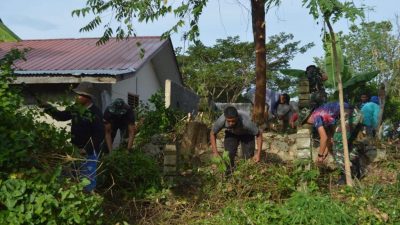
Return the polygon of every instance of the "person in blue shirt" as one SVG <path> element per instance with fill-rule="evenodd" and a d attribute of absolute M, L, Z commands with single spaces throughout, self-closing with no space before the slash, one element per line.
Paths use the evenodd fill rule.
<path fill-rule="evenodd" d="M 357 107 L 360 111 L 361 110 L 362 106 L 366 103 L 370 101 L 370 97 L 368 93 L 364 92 L 366 93 L 362 93 L 360 96 L 360 101 L 357 105 Z"/>
<path fill-rule="evenodd" d="M 376 99 L 371 98 L 371 100 L 374 100 L 366 103 L 362 106 L 361 111 L 363 115 L 363 119 L 362 124 L 365 126 L 366 130 L 367 136 L 371 137 L 375 137 L 376 130 L 378 127 L 378 120 L 380 109 L 379 105 L 374 102 L 375 100 Z"/>

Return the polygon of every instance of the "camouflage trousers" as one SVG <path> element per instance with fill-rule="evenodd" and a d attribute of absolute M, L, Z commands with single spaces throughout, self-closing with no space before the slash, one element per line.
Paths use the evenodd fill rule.
<path fill-rule="evenodd" d="M 333 136 L 333 147 L 332 149 L 333 157 L 338 167 L 343 171 L 345 170 L 344 157 L 344 150 L 343 139 L 341 131 L 337 132 L 335 130 L 335 132 Z M 359 152 L 357 148 L 349 143 L 349 155 L 350 161 L 353 161 L 359 158 Z M 349 142 L 350 133 L 351 132 L 347 132 L 347 138 Z"/>
<path fill-rule="evenodd" d="M 327 102 L 327 95 L 324 89 L 321 90 L 313 92 L 310 93 L 310 107 L 311 109 L 315 109 Z"/>
<path fill-rule="evenodd" d="M 362 118 L 362 114 L 358 111 L 354 110 L 351 116 L 346 116 L 345 124 L 346 128 L 347 139 L 349 148 L 349 157 L 350 161 L 353 161 L 359 158 L 360 152 L 356 145 L 352 145 L 352 144 L 350 139 L 353 134 L 354 129 L 356 125 L 360 123 Z M 336 124 L 334 129 L 333 140 L 333 146 L 332 151 L 333 157 L 338 167 L 343 171 L 345 170 L 344 157 L 344 151 L 343 138 L 341 129 L 340 124 L 340 120 L 338 120 Z"/>

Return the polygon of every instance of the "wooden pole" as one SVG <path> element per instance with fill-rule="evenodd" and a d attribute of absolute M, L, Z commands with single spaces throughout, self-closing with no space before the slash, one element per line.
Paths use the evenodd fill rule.
<path fill-rule="evenodd" d="M 335 78 L 337 79 L 338 83 L 339 98 L 340 110 L 340 115 L 342 138 L 343 145 L 344 151 L 345 175 L 346 175 L 346 183 L 348 186 L 352 186 L 352 182 L 350 164 L 348 144 L 347 136 L 347 132 L 345 122 L 344 100 L 343 87 L 340 72 L 340 63 L 338 59 L 337 51 L 336 46 L 336 41 L 335 34 L 331 25 L 329 18 L 325 17 L 325 21 L 328 27 L 330 33 L 332 48 L 335 67 Z"/>
<path fill-rule="evenodd" d="M 252 16 L 253 38 L 254 38 L 256 61 L 256 86 L 254 106 L 253 113 L 253 118 L 255 123 L 259 125 L 264 122 L 265 101 L 266 89 L 266 56 L 265 37 L 266 33 L 265 24 L 265 0 L 251 0 Z"/>

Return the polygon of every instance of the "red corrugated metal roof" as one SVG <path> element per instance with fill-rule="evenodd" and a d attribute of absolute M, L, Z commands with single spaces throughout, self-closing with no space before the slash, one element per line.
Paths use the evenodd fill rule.
<path fill-rule="evenodd" d="M 97 71 L 112 71 L 129 70 L 134 71 L 139 68 L 161 48 L 169 40 L 161 40 L 160 37 L 133 37 L 118 41 L 114 38 L 110 39 L 105 45 L 96 46 L 97 38 L 63 39 L 27 40 L 18 42 L 0 43 L 0 59 L 12 48 L 27 48 L 31 49 L 26 55 L 26 61 L 18 60 L 15 65 L 17 71 L 35 71 L 34 74 L 40 74 L 40 71 L 53 71 L 59 75 L 64 73 L 61 71 L 80 71 L 84 70 Z M 140 55 L 141 49 L 145 50 L 143 59 Z"/>

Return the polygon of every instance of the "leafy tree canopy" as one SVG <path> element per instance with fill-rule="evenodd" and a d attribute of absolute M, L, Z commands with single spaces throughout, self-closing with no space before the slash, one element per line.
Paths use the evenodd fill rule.
<path fill-rule="evenodd" d="M 123 38 L 128 36 L 135 35 L 135 30 L 134 21 L 141 22 L 153 22 L 170 14 L 174 15 L 177 20 L 175 24 L 168 30 L 164 32 L 163 36 L 166 37 L 185 25 L 188 17 L 189 29 L 184 35 L 184 38 L 190 40 L 195 40 L 199 35 L 198 21 L 201 14 L 208 1 L 208 0 L 173 1 L 159 0 L 125 1 L 117 0 L 87 0 L 85 8 L 74 10 L 72 13 L 73 16 L 84 17 L 90 14 L 94 14 L 94 18 L 85 26 L 79 30 L 87 32 L 92 30 L 104 23 L 104 33 L 102 37 L 99 41 L 100 44 L 104 43 L 109 40 L 109 38 L 115 35 L 118 38 Z M 111 22 L 114 18 L 119 24 L 116 29 L 113 29 Z M 107 18 L 107 22 L 104 22 L 104 18 Z"/>
<path fill-rule="evenodd" d="M 190 46 L 186 52 L 182 53 L 182 49 L 177 49 L 178 57 L 178 61 L 186 84 L 193 90 L 199 94 L 210 98 L 215 101 L 228 102 L 234 102 L 238 101 L 241 94 L 244 90 L 254 84 L 255 80 L 254 67 L 255 69 L 255 55 L 253 49 L 253 43 L 249 42 L 240 42 L 239 36 L 217 40 L 214 46 L 208 47 L 201 43 Z M 290 88 L 289 76 L 278 75 L 277 71 L 284 68 L 288 68 L 290 60 L 298 53 L 303 53 L 313 46 L 313 42 L 300 47 L 300 41 L 292 41 L 294 37 L 292 34 L 281 33 L 270 37 L 268 43 L 266 43 L 267 59 L 269 67 L 268 74 L 272 77 L 269 81 L 269 87 L 274 89 L 287 90 Z"/>
<path fill-rule="evenodd" d="M 390 21 L 383 21 L 381 22 L 376 22 L 362 23 L 358 26 L 354 25 L 350 27 L 350 33 L 342 36 L 343 48 L 345 54 L 346 54 L 349 65 L 352 70 L 359 73 L 369 71 L 380 70 L 381 72 L 375 81 L 377 86 L 381 83 L 388 83 L 392 90 L 396 82 L 395 75 L 398 70 L 398 63 L 400 59 L 400 36 L 393 33 L 393 26 Z"/>

